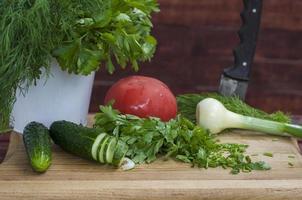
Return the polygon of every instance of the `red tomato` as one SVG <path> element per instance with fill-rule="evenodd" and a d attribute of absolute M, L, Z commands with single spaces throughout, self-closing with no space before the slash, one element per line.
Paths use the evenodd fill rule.
<path fill-rule="evenodd" d="M 156 79 L 148 77 L 142 76 L 131 76 L 120 80 L 111 87 L 107 93 L 105 99 L 105 104 L 112 100 L 115 100 L 113 107 L 119 111 L 124 114 L 130 114 L 138 116 L 143 118 L 148 117 L 157 117 L 164 121 L 168 121 L 171 119 L 176 117 L 177 113 L 177 103 L 175 97 L 167 86 L 162 82 Z"/>

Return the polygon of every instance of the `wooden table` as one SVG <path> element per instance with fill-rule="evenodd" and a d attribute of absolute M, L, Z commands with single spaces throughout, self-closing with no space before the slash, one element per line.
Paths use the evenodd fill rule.
<path fill-rule="evenodd" d="M 264 160 L 272 166 L 272 170 L 248 173 L 242 173 L 238 175 L 230 175 L 229 170 L 217 169 L 205 169 L 192 168 L 188 165 L 171 160 L 167 161 L 159 160 L 152 164 L 137 166 L 134 170 L 126 172 L 107 166 L 103 166 L 65 153 L 57 146 L 53 146 L 53 164 L 47 173 L 40 175 L 32 172 L 25 155 L 24 149 L 20 135 L 12 134 L 8 153 L 5 160 L 0 166 L 0 199 L 87 199 L 91 200 L 96 199 L 146 199 L 170 200 L 185 199 L 215 199 L 220 200 L 253 199 L 273 200 L 302 199 L 302 159 L 295 141 L 288 138 L 272 137 L 261 134 L 256 135 L 250 132 L 237 131 L 232 133 L 224 134 L 219 136 L 222 141 L 244 143 L 249 145 L 248 154 L 259 154 L 253 157 L 254 160 Z M 274 153 L 274 158 L 263 156 L 264 151 Z M 288 166 L 289 161 L 293 163 L 294 167 Z"/>

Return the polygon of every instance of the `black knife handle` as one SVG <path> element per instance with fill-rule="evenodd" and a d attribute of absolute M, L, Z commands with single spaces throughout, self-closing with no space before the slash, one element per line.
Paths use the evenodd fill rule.
<path fill-rule="evenodd" d="M 240 80 L 248 81 L 250 76 L 251 68 L 253 61 L 256 49 L 257 40 L 258 34 L 260 28 L 262 9 L 262 0 L 243 0 L 244 4 L 244 9 L 241 15 L 242 21 L 242 25 L 238 34 L 240 38 L 240 45 L 234 49 L 234 67 L 225 69 L 224 74 L 232 78 Z"/>

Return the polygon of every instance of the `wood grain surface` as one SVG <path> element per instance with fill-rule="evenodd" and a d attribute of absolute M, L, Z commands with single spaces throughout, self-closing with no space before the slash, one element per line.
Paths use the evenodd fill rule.
<path fill-rule="evenodd" d="M 192 168 L 188 165 L 172 160 L 165 161 L 159 160 L 149 165 L 141 165 L 130 171 L 125 172 L 111 167 L 84 160 L 64 152 L 57 146 L 53 145 L 53 164 L 46 174 L 37 174 L 32 171 L 27 160 L 21 137 L 15 133 L 11 134 L 11 140 L 9 150 L 5 160 L 0 166 L 0 199 L 65 199 L 84 200 L 103 199 L 140 199 L 149 200 L 153 199 L 164 200 L 175 199 L 234 200 L 240 199 L 249 200 L 273 200 L 302 199 L 302 158 L 297 148 L 296 141 L 288 138 L 274 137 L 264 135 L 259 133 L 237 131 L 218 136 L 224 142 L 233 142 L 249 144 L 248 153 L 258 155 L 252 156 L 253 160 L 264 160 L 272 166 L 272 171 L 260 171 L 249 173 L 242 173 L 238 175 L 231 175 L 228 170 L 224 170 L 220 168 L 204 170 L 205 169 Z M 274 156 L 270 157 L 263 156 L 263 152 L 272 152 Z M 294 166 L 289 166 L 287 162 L 292 162 Z"/>
<path fill-rule="evenodd" d="M 157 52 L 151 62 L 141 63 L 141 70 L 137 74 L 155 77 L 165 82 L 172 90 L 176 94 L 195 92 L 216 91 L 223 68 L 232 66 L 233 62 L 232 50 L 239 44 L 237 33 L 241 25 L 240 13 L 243 6 L 243 0 L 159 0 L 161 12 L 153 16 L 154 27 L 153 33 L 158 40 Z M 252 77 L 249 87 L 247 101 L 252 105 L 267 111 L 283 110 L 298 115 L 302 113 L 301 105 L 302 97 L 302 19 L 302 0 L 264 0 L 263 18 L 255 60 L 252 72 Z M 123 77 L 136 74 L 130 70 L 119 70 L 113 75 L 108 75 L 104 67 L 97 73 L 90 110 L 94 112 L 98 111 L 98 107 L 103 101 L 106 92 L 113 83 Z"/>

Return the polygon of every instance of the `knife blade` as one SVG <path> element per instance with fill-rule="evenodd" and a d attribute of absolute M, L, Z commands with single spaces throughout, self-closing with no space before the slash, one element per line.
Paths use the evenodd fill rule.
<path fill-rule="evenodd" d="M 256 49 L 258 34 L 260 27 L 262 11 L 262 0 L 243 0 L 244 5 L 244 9 L 241 13 L 242 25 L 238 33 L 240 40 L 240 44 L 235 48 L 233 52 L 234 56 L 234 66 L 229 68 L 224 69 L 223 73 L 220 80 L 219 93 L 225 96 L 237 96 L 243 100 L 245 99 L 246 94 L 250 77 L 251 69 Z"/>

